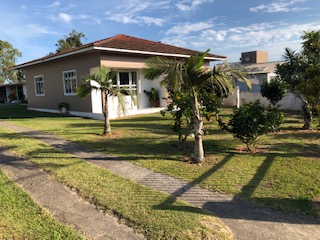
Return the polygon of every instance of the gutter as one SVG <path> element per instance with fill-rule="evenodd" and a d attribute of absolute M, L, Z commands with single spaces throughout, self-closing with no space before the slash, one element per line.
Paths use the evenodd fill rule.
<path fill-rule="evenodd" d="M 95 47 L 93 48 L 97 50 L 108 51 L 126 53 L 131 53 L 149 55 L 164 56 L 173 57 L 177 57 L 186 58 L 192 56 L 190 55 L 180 54 L 162 53 L 158 52 L 154 52 L 135 50 L 119 49 L 113 48 L 99 47 Z M 225 60 L 225 58 L 206 57 L 205 57 L 206 60 L 211 60 L 216 61 Z"/>

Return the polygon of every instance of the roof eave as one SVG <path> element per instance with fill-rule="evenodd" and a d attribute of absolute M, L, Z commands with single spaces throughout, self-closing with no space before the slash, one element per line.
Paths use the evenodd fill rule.
<path fill-rule="evenodd" d="M 43 59 L 44 58 L 35 61 L 29 62 L 22 64 L 17 65 L 11 68 L 14 69 L 19 69 L 34 65 L 41 63 L 42 63 L 58 59 L 70 56 L 81 53 L 89 51 L 94 49 L 95 48 L 91 46 L 86 48 L 76 50 L 74 51 L 69 52 L 59 55 L 54 55 L 54 56 Z"/>
<path fill-rule="evenodd" d="M 160 56 L 175 57 L 184 58 L 189 57 L 192 55 L 183 54 L 165 53 L 157 52 L 153 52 L 136 50 L 120 49 L 114 48 L 98 47 L 94 47 L 94 49 L 104 51 L 108 51 L 124 53 L 128 53 L 145 55 L 156 56 Z M 215 57 L 207 57 L 209 56 L 205 57 L 206 60 L 217 61 L 225 60 L 225 58 Z"/>
<path fill-rule="evenodd" d="M 192 55 L 182 54 L 165 53 L 157 52 L 152 52 L 136 50 L 121 49 L 91 46 L 86 48 L 80 49 L 66 53 L 59 55 L 57 55 L 43 59 L 40 59 L 36 61 L 24 63 L 25 64 L 20 64 L 13 67 L 11 68 L 14 69 L 19 69 L 34 65 L 41 63 L 47 62 L 58 59 L 74 55 L 92 50 L 96 50 L 113 52 L 126 53 L 137 54 L 155 56 L 163 56 L 172 57 L 187 58 L 191 56 Z M 214 61 L 222 61 L 226 59 L 227 58 L 221 57 L 211 57 L 207 56 L 206 55 L 205 60 Z"/>

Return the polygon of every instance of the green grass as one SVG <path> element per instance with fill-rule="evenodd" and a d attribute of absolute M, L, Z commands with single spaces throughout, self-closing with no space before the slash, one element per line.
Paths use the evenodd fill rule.
<path fill-rule="evenodd" d="M 37 117 L 35 118 L 48 117 L 61 117 L 61 115 L 50 113 L 40 112 L 28 110 L 26 105 L 12 104 L 1 104 L 0 109 L 0 119 L 4 119 L 21 118 L 30 118 Z"/>
<path fill-rule="evenodd" d="M 1 129 L 1 135 L 0 144 L 5 146 L 18 155 L 26 156 L 41 168 L 49 172 L 57 179 L 75 190 L 86 199 L 95 204 L 105 211 L 113 213 L 130 226 L 134 227 L 142 232 L 150 239 L 212 239 L 213 237 L 217 239 L 230 239 L 231 235 L 227 232 L 220 231 L 225 225 L 218 219 L 210 215 L 198 208 L 192 207 L 166 194 L 158 192 L 138 184 L 115 175 L 106 170 L 82 160 L 75 158 L 69 154 L 63 153 L 36 140 L 30 139 L 7 129 Z"/>
<path fill-rule="evenodd" d="M 205 123 L 205 130 L 210 134 L 205 136 L 204 143 L 206 154 L 206 162 L 200 165 L 190 164 L 188 158 L 192 152 L 192 144 L 190 140 L 188 147 L 182 150 L 176 147 L 177 138 L 170 128 L 171 120 L 169 116 L 163 117 L 158 113 L 149 115 L 120 119 L 112 121 L 113 133 L 105 137 L 98 136 L 102 131 L 103 125 L 102 121 L 77 118 L 55 117 L 50 117 L 15 119 L 8 120 L 12 123 L 48 132 L 79 143 L 100 151 L 116 155 L 121 159 L 130 161 L 136 164 L 185 180 L 196 183 L 205 188 L 222 193 L 234 195 L 243 199 L 286 211 L 297 212 L 319 217 L 320 181 L 320 131 L 303 131 L 298 129 L 304 124 L 302 118 L 295 114 L 286 114 L 284 123 L 281 132 L 267 135 L 260 138 L 256 152 L 250 153 L 243 151 L 244 145 L 229 134 L 219 130 L 216 123 Z M 224 109 L 225 118 L 231 113 L 231 109 Z"/>
<path fill-rule="evenodd" d="M 83 239 L 79 233 L 72 229 L 61 224 L 52 218 L 49 213 L 40 208 L 31 198 L 11 181 L 8 178 L 0 169 L 0 239 L 73 239 Z"/>

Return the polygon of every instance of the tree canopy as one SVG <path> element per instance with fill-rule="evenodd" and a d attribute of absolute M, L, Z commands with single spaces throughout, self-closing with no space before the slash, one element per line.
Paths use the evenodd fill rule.
<path fill-rule="evenodd" d="M 72 29 L 72 30 L 67 37 L 66 35 L 64 39 L 61 39 L 57 41 L 59 42 L 55 45 L 58 47 L 56 51 L 56 53 L 62 52 L 76 47 L 81 47 L 79 46 L 83 45 L 81 41 L 82 38 L 85 38 L 85 36 L 82 32 L 78 32 L 74 29 Z"/>
<path fill-rule="evenodd" d="M 280 79 L 285 83 L 288 90 L 294 93 L 302 100 L 303 104 L 302 106 L 304 114 L 304 129 L 310 129 L 313 111 L 317 111 L 319 117 L 320 109 L 320 30 L 318 31 L 304 32 L 301 52 L 296 52 L 286 47 L 284 57 L 285 63 L 277 66 L 276 72 Z M 320 117 L 319 122 L 320 124 Z"/>
<path fill-rule="evenodd" d="M 22 54 L 8 42 L 0 40 L 0 83 L 9 82 L 14 82 L 18 80 L 18 78 L 19 74 L 17 70 L 15 70 L 9 69 L 16 64 L 17 58 L 22 56 Z"/>
<path fill-rule="evenodd" d="M 204 67 L 204 60 L 209 50 L 203 53 L 196 53 L 188 58 L 179 60 L 160 57 L 151 58 L 147 61 L 145 69 L 145 78 L 153 80 L 159 77 L 163 76 L 162 85 L 166 87 L 170 95 L 172 102 L 167 108 L 173 116 L 175 122 L 173 128 L 179 135 L 179 141 L 182 141 L 182 130 L 183 120 L 188 129 L 187 136 L 191 131 L 194 136 L 194 154 L 193 159 L 197 162 L 201 162 L 205 159 L 202 139 L 204 134 L 203 129 L 203 116 L 208 117 L 216 108 L 218 100 L 223 95 L 231 93 L 233 85 L 232 82 L 235 74 L 232 74 L 233 70 L 225 65 L 221 65 L 212 69 L 208 67 Z M 233 71 L 238 73 L 237 77 L 245 79 L 245 77 L 241 72 Z"/>

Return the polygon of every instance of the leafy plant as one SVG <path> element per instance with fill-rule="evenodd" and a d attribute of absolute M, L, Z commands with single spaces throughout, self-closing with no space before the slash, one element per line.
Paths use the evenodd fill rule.
<path fill-rule="evenodd" d="M 233 82 L 236 77 L 243 80 L 247 83 L 250 82 L 246 79 L 246 75 L 242 72 L 232 68 L 227 64 L 217 65 L 212 69 L 203 67 L 207 53 L 208 55 L 209 50 L 202 53 L 196 53 L 187 58 L 179 60 L 174 60 L 166 58 L 157 57 L 151 58 L 147 61 L 145 70 L 145 78 L 152 80 L 162 77 L 163 79 L 161 83 L 162 85 L 166 86 L 168 92 L 172 95 L 172 99 L 174 99 L 176 93 L 181 93 L 190 99 L 187 108 L 189 112 L 185 112 L 189 115 L 186 118 L 187 124 L 192 123 L 194 138 L 194 154 L 193 158 L 195 162 L 201 162 L 205 160 L 203 141 L 204 132 L 203 129 L 203 124 L 204 110 L 207 110 L 205 117 L 209 117 L 211 109 L 206 106 L 203 96 L 208 95 L 206 96 L 224 95 L 219 93 L 230 94 L 233 90 Z M 183 120 L 182 115 L 171 112 L 176 115 L 175 123 L 181 130 L 181 125 Z M 181 109 L 177 104 L 175 109 L 185 111 Z"/>
<path fill-rule="evenodd" d="M 276 106 L 278 102 L 282 100 L 286 93 L 286 89 L 284 83 L 277 79 L 276 79 L 269 82 L 265 80 L 262 84 L 261 86 L 261 90 L 260 91 L 263 97 L 266 97 L 273 106 Z"/>
<path fill-rule="evenodd" d="M 66 102 L 62 102 L 58 104 L 58 108 L 60 112 L 62 109 L 63 108 L 65 108 L 68 112 L 70 105 Z"/>
<path fill-rule="evenodd" d="M 246 103 L 239 108 L 235 108 L 228 125 L 224 124 L 220 122 L 221 128 L 233 134 L 235 138 L 241 139 L 240 140 L 247 145 L 247 151 L 251 151 L 254 146 L 257 139 L 260 136 L 276 130 L 283 121 L 284 118 L 282 112 L 277 108 L 269 107 L 266 111 L 261 104 L 259 100 L 254 102 Z"/>
<path fill-rule="evenodd" d="M 319 82 L 320 78 L 319 76 L 320 68 L 320 30 L 316 31 L 304 32 L 301 52 L 296 52 L 288 48 L 285 49 L 284 58 L 284 63 L 277 66 L 276 72 L 279 77 L 285 84 L 287 89 L 301 99 L 304 118 L 304 122 L 303 129 L 311 129 L 311 125 L 313 116 L 313 109 L 320 109 L 320 86 Z M 319 119 L 319 126 L 320 124 L 320 116 Z"/>
<path fill-rule="evenodd" d="M 150 91 L 148 91 L 144 90 L 144 92 L 148 97 L 150 102 L 151 101 L 159 101 L 159 94 L 157 89 L 153 88 L 152 87 Z"/>

